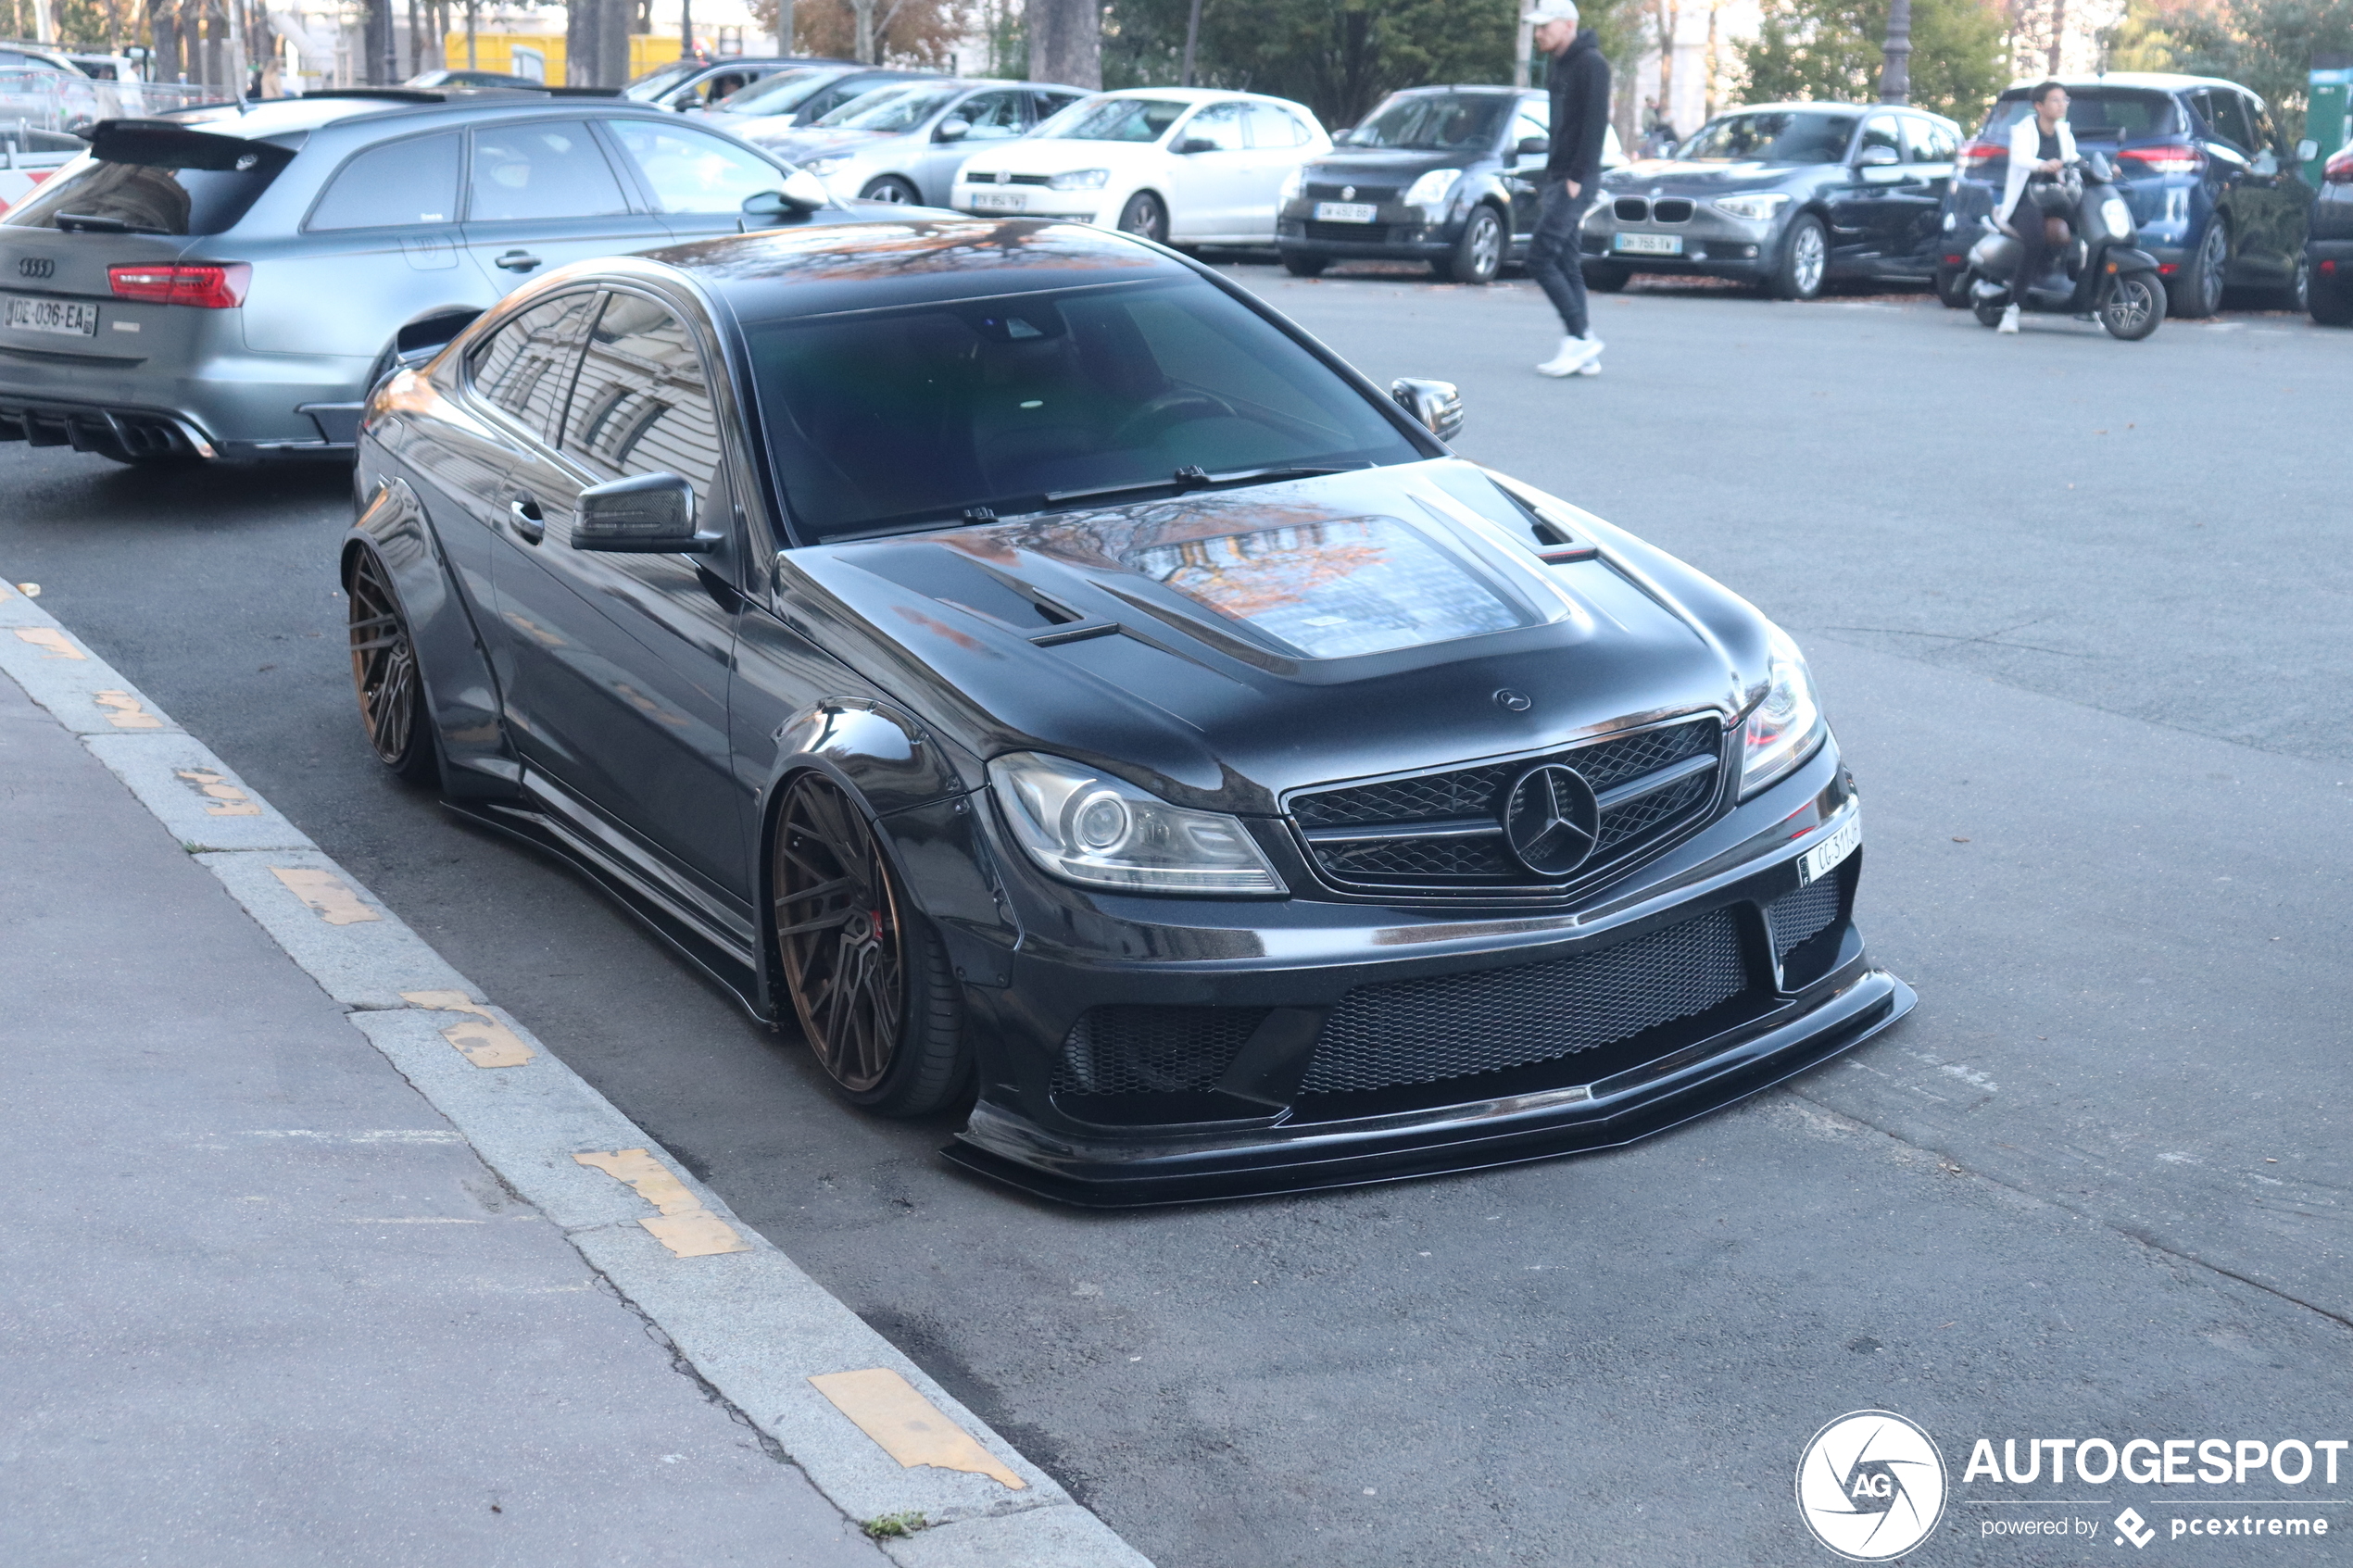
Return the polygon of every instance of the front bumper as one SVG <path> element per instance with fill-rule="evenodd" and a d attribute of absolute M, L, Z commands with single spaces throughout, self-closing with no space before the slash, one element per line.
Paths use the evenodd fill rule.
<path fill-rule="evenodd" d="M 1805 769 L 1577 908 L 1447 912 L 1306 899 L 1199 908 L 1198 925 L 1141 924 L 1159 900 L 1070 900 L 1028 884 L 1017 851 L 995 857 L 1025 930 L 1013 949 L 993 962 L 963 935 L 958 972 L 996 980 L 965 986 L 971 1026 L 984 1044 L 979 1102 L 946 1157 L 969 1168 L 1054 1199 L 1095 1207 L 1180 1202 L 1341 1185 L 1506 1163 L 1624 1143 L 1766 1087 L 1866 1038 L 1911 1009 L 1911 991 L 1870 963 L 1851 918 L 1860 852 L 1804 890 L 1797 860 L 1857 818 L 1859 807 L 1829 745 Z M 1097 1053 L 1114 1021 L 1148 1037 L 1145 1080 L 1227 1028 L 1216 1081 L 1103 1083 L 1122 1070 Z M 1361 1052 L 1365 997 L 1420 996 L 1429 985 L 1469 1000 L 1423 1033 L 1416 1023 Z M 1740 967 L 1699 1005 L 1658 1006 L 1690 969 L 1683 935 L 1705 931 Z M 1500 1031 L 1520 1058 L 1457 1072 L 1474 1036 L 1491 1046 Z M 1612 966 L 1612 992 L 1541 990 L 1565 975 L 1592 975 Z M 1777 935 L 1793 899 L 1819 911 L 1802 940 Z M 1630 1031 L 1606 1039 L 1611 1019 L 1637 1015 Z M 1363 1070 L 1374 1059 L 1394 1073 L 1385 1081 Z M 1536 994 L 1563 1003 L 1529 1009 Z"/>
<path fill-rule="evenodd" d="M 1644 272 L 1717 276 L 1754 281 L 1769 271 L 1776 250 L 1776 226 L 1772 223 L 1738 220 L 1714 212 L 1703 203 L 1695 203 L 1691 218 L 1676 223 L 1621 220 L 1612 207 L 1617 197 L 1606 191 L 1588 214 L 1579 232 L 1580 257 L 1586 266 L 1616 265 Z M 1619 234 L 1645 239 L 1673 241 L 1681 247 L 1676 255 L 1620 249 Z"/>
<path fill-rule="evenodd" d="M 1049 187 L 1026 185 L 970 184 L 960 182 L 951 189 L 950 205 L 956 210 L 980 217 L 1011 219 L 1039 218 L 1090 224 L 1101 222 L 1104 207 L 1104 191 L 1055 191 Z M 1019 208 L 980 207 L 975 198 L 976 194 L 1000 193 L 1018 194 L 1023 200 Z"/>
<path fill-rule="evenodd" d="M 1286 205 L 1277 215 L 1276 244 L 1283 252 L 1340 259 L 1431 259 L 1451 254 L 1468 215 L 1466 209 L 1454 208 L 1434 220 L 1428 209 L 1394 202 L 1377 204 L 1375 220 L 1365 223 L 1319 221 L 1313 217 L 1315 202 L 1302 197 Z M 1515 253 L 1524 246 L 1525 236 L 1514 235 L 1507 245 Z"/>

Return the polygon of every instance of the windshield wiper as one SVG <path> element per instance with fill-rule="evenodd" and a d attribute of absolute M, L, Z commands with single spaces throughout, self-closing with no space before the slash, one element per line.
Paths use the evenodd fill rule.
<path fill-rule="evenodd" d="M 1377 466 L 1369 461 L 1344 465 L 1283 465 L 1211 474 L 1194 465 L 1176 470 L 1167 479 L 1079 490 L 1026 495 L 975 503 L 956 503 L 868 521 L 855 530 L 824 534 L 824 543 L 841 543 L 955 525 L 982 526 L 1000 521 L 1067 508 L 1073 505 L 1214 488 L 1272 483 L 1354 471 Z"/>
<path fill-rule="evenodd" d="M 1081 490 L 1048 493 L 1044 498 L 1051 507 L 1073 502 L 1106 500 L 1126 495 L 1142 495 L 1172 491 L 1180 494 L 1202 489 L 1322 476 L 1370 467 L 1370 462 L 1333 466 L 1284 465 L 1212 474 L 1194 465 L 1176 469 L 1167 479 Z"/>

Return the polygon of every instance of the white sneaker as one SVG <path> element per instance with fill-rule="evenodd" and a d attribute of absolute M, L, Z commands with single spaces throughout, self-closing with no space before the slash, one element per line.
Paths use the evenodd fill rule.
<path fill-rule="evenodd" d="M 1559 351 L 1554 358 L 1536 367 L 1538 373 L 1553 377 L 1563 377 L 1580 372 L 1585 366 L 1598 358 L 1604 346 L 1599 340 L 1591 337 L 1579 338 L 1564 336 Z"/>
<path fill-rule="evenodd" d="M 1598 377 L 1602 372 L 1602 365 L 1598 354 L 1579 368 L 1576 374 L 1584 377 Z"/>
<path fill-rule="evenodd" d="M 2020 308 L 2014 303 L 2007 307 L 1996 330 L 2000 333 L 2016 334 L 2020 330 Z"/>

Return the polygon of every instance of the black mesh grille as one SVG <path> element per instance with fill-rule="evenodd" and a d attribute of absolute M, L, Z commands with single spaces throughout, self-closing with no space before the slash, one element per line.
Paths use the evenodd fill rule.
<path fill-rule="evenodd" d="M 1299 795 L 1290 800 L 1290 812 L 1302 829 L 1328 830 L 1443 822 L 1499 823 L 1509 785 L 1538 760 L 1559 760 L 1576 768 L 1599 794 L 1696 757 L 1718 755 L 1722 743 L 1722 726 L 1711 717 L 1586 746 L 1549 759 L 1473 766 L 1451 771 Z M 1340 882 L 1389 886 L 1521 885 L 1536 879 L 1511 854 L 1500 835 L 1488 833 L 1466 837 L 1392 840 L 1332 836 L 1310 840 L 1310 847 L 1323 871 Z M 1603 812 L 1595 862 L 1639 849 L 1691 823 L 1713 798 L 1718 785 L 1717 771 L 1709 771 Z"/>
<path fill-rule="evenodd" d="M 1304 195 L 1313 200 L 1345 200 L 1377 205 L 1393 199 L 1396 194 L 1396 188 L 1362 185 L 1348 187 L 1354 194 L 1343 195 L 1343 186 L 1337 183 L 1309 182 L 1304 187 Z"/>
<path fill-rule="evenodd" d="M 1305 238 L 1324 242 L 1387 243 L 1389 237 L 1389 227 L 1375 223 L 1321 222 L 1310 220 L 1304 224 Z"/>
<path fill-rule="evenodd" d="M 1202 1092 L 1213 1089 L 1266 1013 L 1265 1009 L 1109 1006 L 1088 1010 L 1070 1031 L 1058 1059 L 1051 1090 L 1056 1094 L 1115 1095 Z"/>
<path fill-rule="evenodd" d="M 1690 198 L 1668 198 L 1656 199 L 1653 205 L 1653 218 L 1660 223 L 1681 223 L 1689 220 L 1693 213 L 1693 203 Z"/>
<path fill-rule="evenodd" d="M 1826 876 L 1774 901 L 1768 909 L 1776 960 L 1785 959 L 1795 947 L 1825 930 L 1838 918 L 1841 900 L 1840 882 L 1836 876 Z"/>
<path fill-rule="evenodd" d="M 1719 910 L 1595 954 L 1513 968 L 1362 987 L 1345 997 L 1326 1021 L 1302 1092 L 1308 1094 L 1362 1092 L 1474 1075 L 1549 1061 L 1610 1044 L 1730 1001 L 1747 988 L 1736 922 L 1730 909 Z"/>

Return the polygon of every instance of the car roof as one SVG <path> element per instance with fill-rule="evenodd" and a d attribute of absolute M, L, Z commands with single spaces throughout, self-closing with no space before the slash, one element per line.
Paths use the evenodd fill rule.
<path fill-rule="evenodd" d="M 55 63 L 60 63 L 72 67 L 75 74 L 82 74 L 71 55 L 59 45 L 31 42 L 0 39 L 0 48 L 42 57 Z"/>
<path fill-rule="evenodd" d="M 2003 97 L 2024 93 L 2044 81 L 2055 81 L 2070 91 L 2084 88 L 2125 88 L 2171 92 L 2196 88 L 2227 87 L 2252 93 L 2239 83 L 2215 77 L 2158 72 L 2112 72 L 2098 75 L 2020 78 L 2002 93 Z"/>
<path fill-rule="evenodd" d="M 239 113 L 231 105 L 214 106 L 186 114 L 157 117 L 162 122 L 251 140 L 308 132 L 333 123 L 363 119 L 393 120 L 477 118 L 498 115 L 544 114 L 556 107 L 568 114 L 673 118 L 653 105 L 609 96 L 572 96 L 516 88 L 440 89 L 347 90 L 252 102 Z"/>
<path fill-rule="evenodd" d="M 1237 99 L 1251 99 L 1290 105 L 1294 101 L 1246 91 L 1192 87 L 1134 87 L 1087 94 L 1090 96 L 1117 99 L 1144 98 L 1199 103 Z M 1043 87 L 1056 84 L 1039 83 Z"/>
<path fill-rule="evenodd" d="M 750 324 L 936 302 L 969 301 L 1076 286 L 1199 277 L 1190 265 L 1117 232 L 1088 225 L 1044 220 L 1000 220 L 945 214 L 832 223 L 725 236 L 645 253 L 644 260 L 684 275 L 707 294 L 724 300 L 740 321 Z M 625 276 L 639 257 L 585 263 L 584 273 Z"/>

